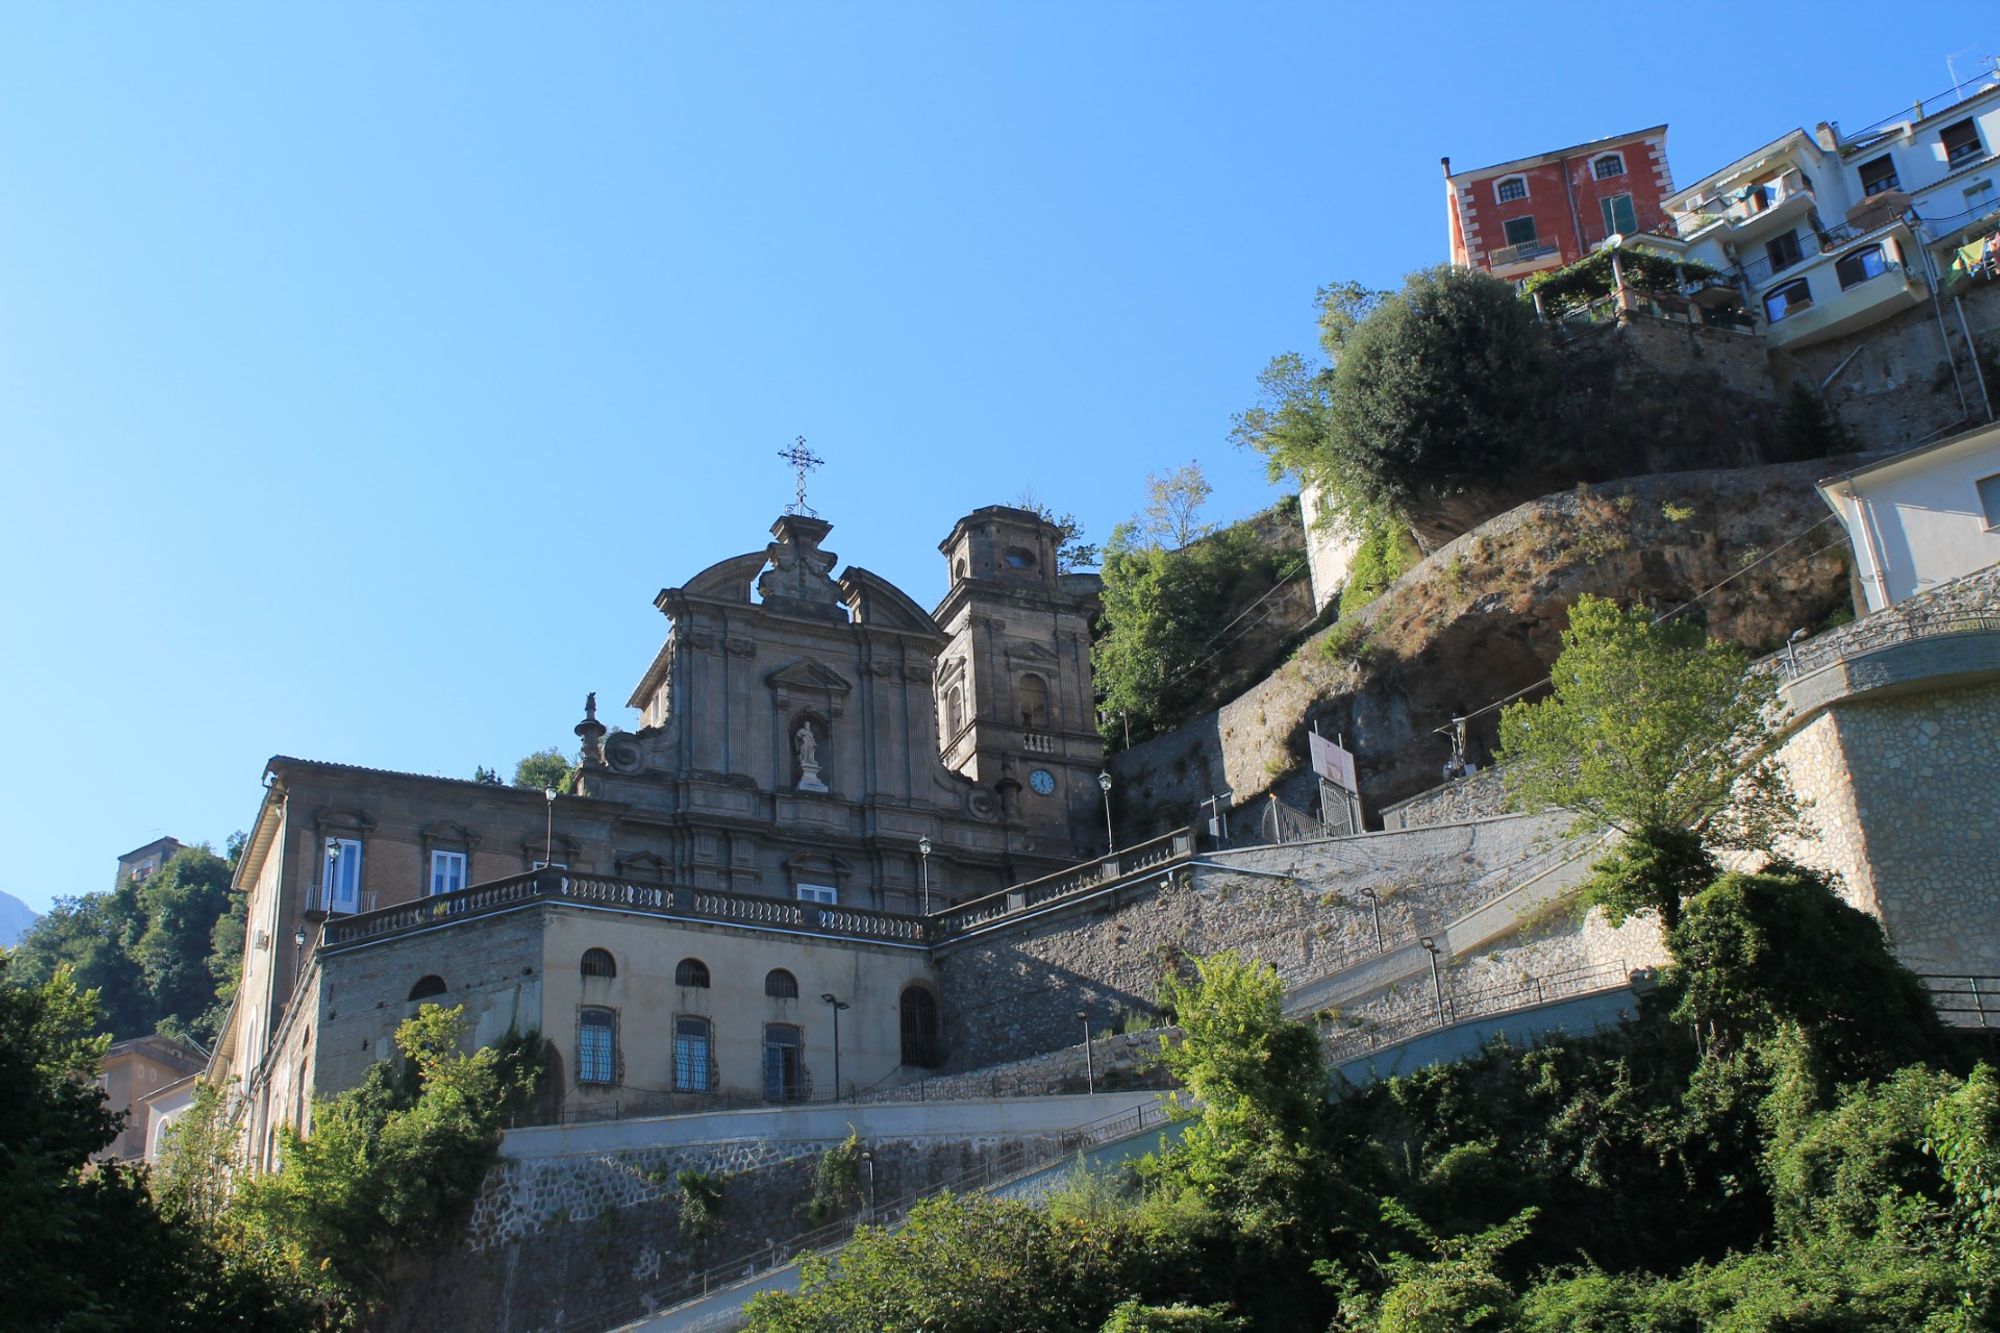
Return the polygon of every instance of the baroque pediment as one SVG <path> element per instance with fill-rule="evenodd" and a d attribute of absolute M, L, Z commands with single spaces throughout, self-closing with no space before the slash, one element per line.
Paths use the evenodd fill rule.
<path fill-rule="evenodd" d="M 713 564 L 696 575 L 676 591 L 685 596 L 748 603 L 752 582 L 768 561 L 768 552 L 761 550 L 728 558 Z"/>
<path fill-rule="evenodd" d="M 836 715 L 843 705 L 845 697 L 852 689 L 852 684 L 837 672 L 821 663 L 804 658 L 770 673 L 764 678 L 773 692 L 775 705 L 784 710 L 798 703 L 820 704 Z"/>

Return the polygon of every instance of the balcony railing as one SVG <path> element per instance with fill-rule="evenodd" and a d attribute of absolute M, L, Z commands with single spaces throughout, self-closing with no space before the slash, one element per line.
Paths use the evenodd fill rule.
<path fill-rule="evenodd" d="M 1023 735 L 1023 748 L 1026 753 L 1055 755 L 1060 747 L 1057 738 L 1051 735 L 1032 733 L 1028 733 Z"/>
<path fill-rule="evenodd" d="M 538 901 L 585 904 L 658 916 L 863 941 L 922 946 L 928 939 L 926 919 L 914 915 L 649 882 L 623 880 L 571 870 L 535 871 L 356 915 L 329 919 L 323 933 L 324 948 L 339 948 L 367 940 L 437 926 Z"/>
<path fill-rule="evenodd" d="M 374 891 L 363 891 L 344 896 L 330 896 L 324 884 L 309 887 L 305 912 L 316 917 L 333 916 L 350 916 L 377 910 L 379 894 Z"/>
<path fill-rule="evenodd" d="M 1487 254 L 1488 267 L 1499 267 L 1533 260 L 1559 252 L 1559 244 L 1555 239 L 1542 238 L 1503 247 Z"/>
<path fill-rule="evenodd" d="M 2000 58 L 1994 58 L 1947 91 L 1915 102 L 1909 107 L 1885 117 L 1851 134 L 1843 135 L 1843 146 L 1850 149 L 1862 146 L 1896 128 L 1929 118 L 2000 86 Z"/>
<path fill-rule="evenodd" d="M 1672 221 L 1676 235 L 1685 239 L 1719 222 L 1740 225 L 1779 208 L 1793 198 L 1812 196 L 1813 192 L 1799 169 L 1792 167 L 1773 179 L 1754 186 L 1711 196 L 1691 202 L 1684 211 L 1673 215 Z"/>

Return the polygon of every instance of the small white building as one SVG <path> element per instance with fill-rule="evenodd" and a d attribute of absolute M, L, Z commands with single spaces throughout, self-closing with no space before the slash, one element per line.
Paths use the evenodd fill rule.
<path fill-rule="evenodd" d="M 1857 561 L 1857 575 L 1868 612 L 1878 611 L 1949 581 L 2000 562 L 2000 424 L 1992 424 L 1875 462 L 1819 483 L 1820 493 L 1846 526 Z"/>

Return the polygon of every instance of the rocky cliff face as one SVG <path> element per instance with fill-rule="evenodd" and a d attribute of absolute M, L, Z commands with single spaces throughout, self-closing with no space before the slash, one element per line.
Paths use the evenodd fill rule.
<path fill-rule="evenodd" d="M 1269 790 L 1301 808 L 1312 808 L 1316 787 L 1305 767 L 1306 737 L 1314 721 L 1325 735 L 1343 734 L 1355 754 L 1369 811 L 1437 784 L 1450 747 L 1441 733 L 1455 710 L 1471 714 L 1472 756 L 1483 763 L 1497 735 L 1497 701 L 1537 685 L 1554 659 L 1570 605 L 1587 592 L 1667 610 L 1701 596 L 1684 614 L 1701 620 L 1718 636 L 1756 652 L 1777 647 L 1795 628 L 1819 626 L 1834 612 L 1851 610 L 1850 561 L 1843 530 L 1817 496 L 1812 483 L 1842 466 L 1829 461 L 1651 476 L 1548 496 L 1521 505 L 1444 545 L 1362 612 L 1314 636 L 1280 669 L 1214 713 L 1115 756 L 1111 763 L 1129 832 L 1190 820 L 1197 802 L 1228 789 L 1239 806 Z"/>

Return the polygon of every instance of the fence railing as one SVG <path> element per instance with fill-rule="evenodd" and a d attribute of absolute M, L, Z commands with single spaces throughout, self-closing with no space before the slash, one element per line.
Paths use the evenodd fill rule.
<path fill-rule="evenodd" d="M 1003 1146 L 976 1167 L 883 1203 L 869 1198 L 872 1188 L 864 1175 L 862 1204 L 852 1216 L 716 1263 L 672 1285 L 639 1297 L 628 1297 L 567 1318 L 559 1327 L 571 1333 L 589 1333 L 699 1299 L 714 1291 L 786 1265 L 806 1255 L 833 1250 L 848 1242 L 861 1226 L 890 1227 L 901 1224 L 917 1204 L 948 1191 L 959 1194 L 990 1190 L 1091 1149 L 1165 1123 L 1169 1117 L 1164 1105 L 1144 1105 L 1032 1142 L 1017 1141 Z"/>
<path fill-rule="evenodd" d="M 1924 974 L 1920 978 L 1940 1019 L 1950 1027 L 2000 1028 L 2000 975 L 1967 975 L 1963 976 Z"/>
<path fill-rule="evenodd" d="M 371 939 L 433 926 L 534 901 L 567 902 L 645 913 L 856 940 L 921 945 L 929 938 L 924 917 L 891 912 L 615 878 L 566 869 L 546 868 L 353 916 L 330 919 L 324 926 L 323 947 L 338 948 Z"/>
<path fill-rule="evenodd" d="M 2000 57 L 1983 65 L 1949 90 L 1931 97 L 1920 99 L 1909 106 L 1853 132 L 1842 134 L 1843 146 L 1850 149 L 1861 146 L 1892 128 L 1928 118 L 1992 89 L 2000 78 Z"/>
<path fill-rule="evenodd" d="M 1180 829 L 1121 850 L 1098 861 L 1024 883 L 956 905 L 930 917 L 932 941 L 941 942 L 1010 916 L 1105 887 L 1117 881 L 1137 876 L 1176 859 L 1191 856 L 1194 848 L 1192 829 Z"/>
<path fill-rule="evenodd" d="M 1783 678 L 1796 678 L 1879 649 L 1901 643 L 1958 634 L 2000 631 L 2000 614 L 1971 613 L 1942 608 L 1902 615 L 1890 608 L 1782 651 L 1767 659 Z"/>
<path fill-rule="evenodd" d="M 1622 959 L 1472 988 L 1444 987 L 1442 1016 L 1433 997 L 1427 996 L 1424 1009 L 1384 1023 L 1337 1030 L 1324 1042 L 1327 1057 L 1336 1062 L 1357 1058 L 1395 1044 L 1468 1021 L 1529 1009 L 1551 1001 L 1632 987 L 1635 975 Z"/>

